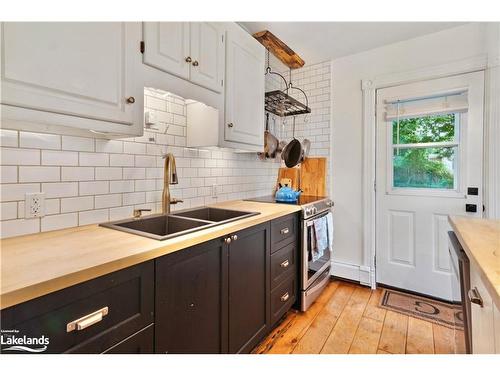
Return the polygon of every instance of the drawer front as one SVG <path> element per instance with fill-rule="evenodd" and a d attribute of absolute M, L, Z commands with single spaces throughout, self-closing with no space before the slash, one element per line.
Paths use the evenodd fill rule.
<path fill-rule="evenodd" d="M 294 242 L 277 251 L 271 255 L 271 288 L 274 289 L 278 285 L 284 280 L 289 277 L 295 275 L 297 270 L 297 244 L 298 243 Z"/>
<path fill-rule="evenodd" d="M 296 277 L 292 276 L 284 281 L 277 287 L 271 293 L 271 325 L 274 325 L 291 307 L 295 303 L 296 299 L 297 288 Z"/>
<path fill-rule="evenodd" d="M 100 353 L 154 322 L 154 263 L 150 261 L 97 278 L 35 299 L 19 305 L 3 310 L 1 316 L 2 329 L 14 329 L 19 331 L 15 336 L 42 337 L 48 338 L 47 348 L 43 353 Z M 2 351 L 7 347 L 3 344 Z"/>
<path fill-rule="evenodd" d="M 152 324 L 147 327 L 127 338 L 114 346 L 102 353 L 104 354 L 154 354 L 154 325 Z"/>
<path fill-rule="evenodd" d="M 293 214 L 277 219 L 273 220 L 271 224 L 271 251 L 272 253 L 278 250 L 284 246 L 290 243 L 298 241 L 298 214 Z"/>

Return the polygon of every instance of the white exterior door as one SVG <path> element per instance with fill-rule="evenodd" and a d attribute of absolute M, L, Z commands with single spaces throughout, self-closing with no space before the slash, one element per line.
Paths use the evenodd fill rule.
<path fill-rule="evenodd" d="M 142 107 L 143 87 L 137 72 L 140 61 L 137 45 L 139 35 L 137 25 L 120 22 L 78 22 L 74 23 L 58 22 L 2 23 L 1 44 L 3 54 L 1 75 L 2 93 L 1 103 L 11 111 L 16 108 L 18 113 L 36 113 L 32 116 L 35 120 L 41 116 L 40 111 L 106 121 L 119 124 L 114 126 L 101 123 L 93 129 L 105 131 L 120 130 L 137 124 L 142 129 Z M 19 117 L 21 121 L 28 121 L 28 118 Z"/>
<path fill-rule="evenodd" d="M 484 78 L 483 71 L 456 76 L 414 83 L 377 90 L 376 203 L 376 278 L 379 283 L 450 300 L 452 278 L 447 244 L 448 214 L 482 217 L 483 93 Z M 476 212 L 466 212 L 466 204 L 476 205 Z"/>
<path fill-rule="evenodd" d="M 227 33 L 226 50 L 226 95 L 225 118 L 225 140 L 259 146 L 263 146 L 264 138 L 264 107 L 265 83 L 264 79 L 265 49 L 252 36 L 236 25 L 230 25 Z"/>
<path fill-rule="evenodd" d="M 224 33 L 220 26 L 216 23 L 200 22 L 190 23 L 191 51 L 191 59 L 192 57 L 190 78 L 192 82 L 218 92 L 222 92 L 222 80 L 224 69 L 224 44 L 223 37 Z"/>
<path fill-rule="evenodd" d="M 185 22 L 143 22 L 143 36 L 145 45 L 144 56 L 144 63 L 161 70 L 188 80 L 192 60 L 190 54 L 190 32 L 189 23 Z"/>

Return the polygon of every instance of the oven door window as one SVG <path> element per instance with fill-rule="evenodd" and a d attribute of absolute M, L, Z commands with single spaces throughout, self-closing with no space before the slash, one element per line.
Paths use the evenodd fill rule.
<path fill-rule="evenodd" d="M 318 271 L 322 270 L 325 265 L 330 263 L 331 256 L 330 252 L 328 248 L 322 250 L 322 255 L 320 252 L 318 255 L 318 250 L 316 250 L 317 243 L 314 228 L 313 221 L 309 221 L 306 226 L 307 251 L 308 261 L 308 279 L 312 278 L 319 273 Z"/>

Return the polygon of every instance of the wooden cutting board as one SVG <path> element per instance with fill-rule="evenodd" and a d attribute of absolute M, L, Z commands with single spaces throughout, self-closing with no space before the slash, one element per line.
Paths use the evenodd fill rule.
<path fill-rule="evenodd" d="M 278 184 L 282 178 L 288 178 L 292 180 L 292 187 L 294 190 L 298 190 L 300 186 L 300 182 L 299 179 L 300 173 L 299 168 L 291 168 L 281 167 L 283 168 L 279 168 L 279 170 L 276 185 L 276 189 L 278 188 Z"/>
<path fill-rule="evenodd" d="M 326 158 L 322 157 L 310 157 L 300 164 L 300 188 L 303 192 L 304 195 L 327 196 L 326 187 Z"/>

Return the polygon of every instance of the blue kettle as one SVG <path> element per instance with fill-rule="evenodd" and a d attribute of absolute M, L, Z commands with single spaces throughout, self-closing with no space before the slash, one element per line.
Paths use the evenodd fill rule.
<path fill-rule="evenodd" d="M 280 189 L 276 192 L 275 199 L 277 202 L 292 203 L 296 202 L 300 196 L 301 192 L 300 190 L 296 191 L 289 187 L 290 186 L 283 186 L 282 188 L 280 184 Z"/>

